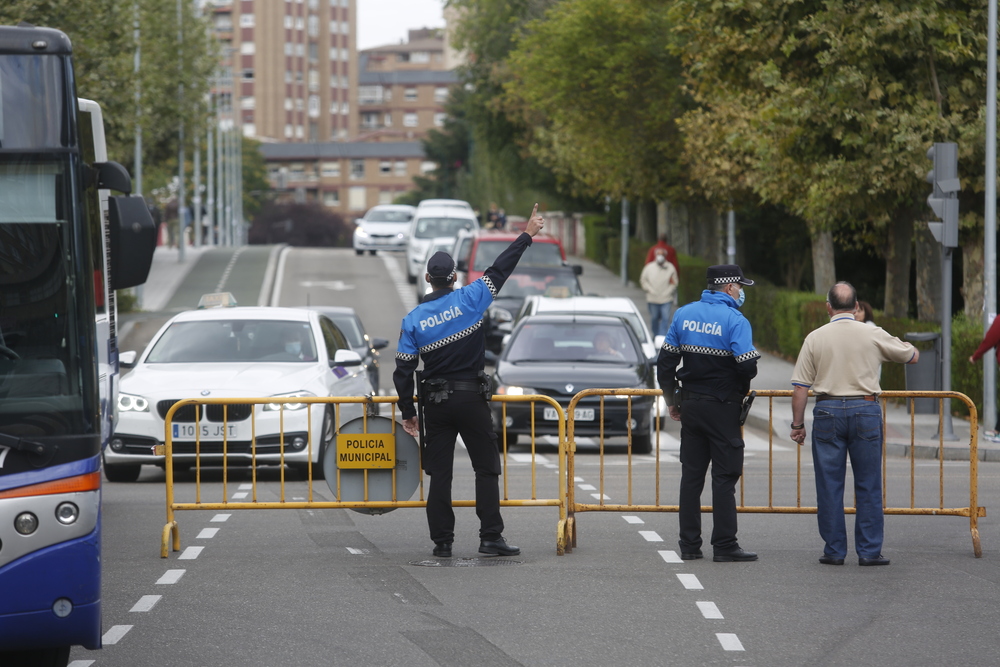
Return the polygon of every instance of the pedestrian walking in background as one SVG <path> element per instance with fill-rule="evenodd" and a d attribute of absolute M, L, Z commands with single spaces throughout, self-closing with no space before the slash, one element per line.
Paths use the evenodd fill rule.
<path fill-rule="evenodd" d="M 661 234 L 658 238 L 657 243 L 651 247 L 647 253 L 645 264 L 649 264 L 655 261 L 656 251 L 662 249 L 666 254 L 667 261 L 671 263 L 679 274 L 679 265 L 675 248 L 667 243 L 667 234 Z"/>
<path fill-rule="evenodd" d="M 434 556 L 449 558 L 452 554 L 455 520 L 451 495 L 456 438 L 460 433 L 475 471 L 476 512 L 481 524 L 479 553 L 504 556 L 519 555 L 520 549 L 507 543 L 502 535 L 504 526 L 500 511 L 499 481 L 501 462 L 489 404 L 491 380 L 485 373 L 485 332 L 482 326 L 483 316 L 544 223 L 536 204 L 526 228 L 496 259 L 481 278 L 457 290 L 453 289 L 457 274 L 455 260 L 445 252 L 435 253 L 428 261 L 425 279 L 435 289 L 402 320 L 393 378 L 404 430 L 416 438 L 423 420 L 424 434 L 422 466 L 431 477 L 427 498 L 426 511 Z M 421 414 L 419 418 L 413 404 L 414 374 L 422 357 L 424 363 L 422 384 L 420 388 Z"/>
<path fill-rule="evenodd" d="M 877 326 L 873 319 L 873 310 L 870 304 L 865 301 L 858 301 L 854 316 L 856 320 L 864 323 L 870 326 Z"/>
<path fill-rule="evenodd" d="M 994 320 L 976 351 L 969 358 L 970 363 L 978 363 L 985 353 L 989 350 L 997 347 L 1000 342 L 1000 317 L 994 319 Z M 984 436 L 992 442 L 1000 442 L 1000 412 L 998 412 L 998 418 L 993 430 L 986 430 Z"/>
<path fill-rule="evenodd" d="M 844 508 L 844 493 L 847 457 L 850 457 L 856 497 L 855 548 L 861 566 L 888 565 L 890 561 L 882 555 L 884 524 L 881 485 L 881 468 L 883 433 L 882 415 L 878 399 L 881 362 L 916 363 L 920 354 L 912 344 L 899 340 L 878 326 L 867 326 L 854 318 L 858 306 L 855 289 L 849 283 L 839 282 L 829 290 L 826 307 L 831 321 L 807 335 L 799 354 L 791 381 L 793 386 L 791 439 L 802 446 L 806 435 L 804 414 L 810 388 L 816 399 L 813 414 L 812 450 L 817 496 L 818 531 L 826 544 L 819 563 L 842 566 L 848 550 Z"/>
<path fill-rule="evenodd" d="M 712 542 L 715 562 L 756 561 L 758 554 L 743 550 L 738 543 L 735 486 L 742 473 L 745 447 L 741 431 L 742 401 L 757 373 L 757 360 L 760 356 L 753 346 L 751 326 L 739 309 L 745 298 L 742 285 L 754 285 L 737 265 L 710 266 L 707 271 L 707 287 L 700 300 L 678 309 L 658 357 L 657 376 L 673 420 L 681 422 L 679 518 L 681 559 L 689 560 L 702 558 L 701 497 L 708 468 L 711 462 L 713 521 Z M 681 385 L 678 396 L 674 391 L 679 379 Z"/>
<path fill-rule="evenodd" d="M 674 266 L 667 261 L 666 252 L 658 248 L 655 253 L 655 260 L 644 267 L 640 276 L 640 285 L 645 292 L 651 319 L 651 329 L 654 336 L 666 336 L 669 328 L 678 286 L 678 275 Z"/>

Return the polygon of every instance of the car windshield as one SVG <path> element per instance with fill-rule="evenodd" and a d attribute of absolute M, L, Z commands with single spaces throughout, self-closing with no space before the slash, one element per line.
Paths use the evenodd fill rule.
<path fill-rule="evenodd" d="M 451 254 L 454 248 L 455 243 L 455 239 L 444 240 L 436 239 L 428 248 L 428 249 L 424 259 L 426 263 L 436 252 L 443 252 Z"/>
<path fill-rule="evenodd" d="M 643 325 L 638 314 L 634 312 L 601 311 L 601 314 L 611 314 L 624 319 L 628 322 L 640 343 L 648 342 Z M 546 309 L 535 314 L 554 314 L 574 314 L 580 311 L 574 311 L 554 309 Z M 599 311 L 593 311 L 595 314 Z"/>
<path fill-rule="evenodd" d="M 521 298 L 533 295 L 542 295 L 552 297 L 561 297 L 580 296 L 582 292 L 575 274 L 567 270 L 549 274 L 523 273 L 515 271 L 504 284 L 497 298 Z"/>
<path fill-rule="evenodd" d="M 475 221 L 467 218 L 439 218 L 425 217 L 417 220 L 414 236 L 421 239 L 426 239 L 438 237 L 456 236 L 460 230 L 472 230 L 475 226 Z"/>
<path fill-rule="evenodd" d="M 559 247 L 556 243 L 536 242 L 526 249 L 518 262 L 518 266 L 532 266 L 541 267 L 562 266 L 563 260 Z M 485 271 L 511 243 L 507 241 L 492 241 L 480 240 L 476 248 L 473 271 Z"/>
<path fill-rule="evenodd" d="M 563 362 L 638 363 L 638 355 L 624 324 L 602 324 L 567 322 L 551 323 L 534 323 L 528 322 L 517 331 L 510 342 L 505 360 L 512 363 L 533 361 L 538 362 Z"/>
<path fill-rule="evenodd" d="M 199 363 L 256 362 L 308 362 L 317 360 L 315 343 L 309 323 L 272 320 L 221 320 L 215 320 L 173 323 L 156 342 L 146 358 L 145 363 Z"/>
<path fill-rule="evenodd" d="M 409 223 L 412 219 L 412 213 L 407 211 L 389 210 L 371 211 L 364 219 L 365 222 L 379 222 L 402 223 Z"/>
<path fill-rule="evenodd" d="M 356 318 L 352 315 L 329 315 L 330 319 L 332 320 L 345 336 L 352 347 L 358 347 L 364 345 L 363 334 Z"/>

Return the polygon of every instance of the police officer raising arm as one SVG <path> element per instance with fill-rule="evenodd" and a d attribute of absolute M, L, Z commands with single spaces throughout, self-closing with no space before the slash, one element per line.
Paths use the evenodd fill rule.
<path fill-rule="evenodd" d="M 537 212 L 537 203 L 528 221 L 526 230 L 501 253 L 480 279 L 455 291 L 456 263 L 448 253 L 438 252 L 429 259 L 425 278 L 435 291 L 403 318 L 393 376 L 404 428 L 410 435 L 418 436 L 422 418 L 424 430 L 423 470 L 431 476 L 426 509 L 434 556 L 451 557 L 455 522 L 451 493 L 456 435 L 461 434 L 475 471 L 476 512 L 480 520 L 480 553 L 505 556 L 518 555 L 520 548 L 507 544 L 502 535 L 504 525 L 500 513 L 499 480 L 501 465 L 488 399 L 491 380 L 485 373 L 485 333 L 482 328 L 483 316 L 515 268 L 521 256 L 544 226 L 544 220 Z M 418 418 L 413 402 L 415 372 L 421 358 L 424 364 L 420 391 L 422 416 Z"/>
<path fill-rule="evenodd" d="M 757 360 L 761 355 L 753 348 L 751 325 L 739 310 L 745 299 L 743 285 L 753 285 L 738 265 L 717 265 L 707 269 L 707 287 L 700 300 L 680 308 L 675 315 L 658 358 L 657 367 L 658 379 L 673 419 L 681 422 L 679 518 L 681 559 L 689 560 L 702 558 L 701 515 L 701 496 L 709 463 L 712 468 L 713 529 L 711 541 L 715 562 L 756 561 L 758 554 L 743 550 L 738 543 L 735 486 L 742 473 L 744 446 L 741 431 L 741 403 L 757 373 Z M 675 392 L 678 379 L 682 386 Z"/>

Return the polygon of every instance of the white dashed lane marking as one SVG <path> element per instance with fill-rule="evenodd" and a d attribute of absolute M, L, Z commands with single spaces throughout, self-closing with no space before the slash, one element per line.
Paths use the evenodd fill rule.
<path fill-rule="evenodd" d="M 658 552 L 665 562 L 670 563 L 682 563 L 683 561 L 675 551 L 671 550 L 662 550 Z"/>
<path fill-rule="evenodd" d="M 247 498 L 249 494 L 248 493 L 248 492 L 243 491 L 245 492 L 238 492 L 233 494 L 232 499 L 236 500 L 237 499 L 243 499 Z"/>
<path fill-rule="evenodd" d="M 130 610 L 130 612 L 149 612 L 157 603 L 161 599 L 162 595 L 143 595 Z"/>
<path fill-rule="evenodd" d="M 96 662 L 93 660 L 74 660 L 68 664 L 68 667 L 90 667 Z"/>
<path fill-rule="evenodd" d="M 594 494 L 590 494 L 592 498 L 599 500 L 610 500 L 610 496 L 609 496 L 605 494 L 596 493 L 592 493 Z"/>
<path fill-rule="evenodd" d="M 192 546 L 186 548 L 178 558 L 178 560 L 192 560 L 197 558 L 205 547 L 199 546 Z"/>
<path fill-rule="evenodd" d="M 365 555 L 369 554 L 369 550 L 360 548 L 346 547 L 349 553 L 353 555 Z"/>
<path fill-rule="evenodd" d="M 232 515 L 228 513 L 222 513 L 214 515 L 210 522 L 224 522 L 228 520 Z"/>
<path fill-rule="evenodd" d="M 186 571 L 185 569 L 172 569 L 166 571 L 166 573 L 155 583 L 161 585 L 168 585 L 177 583 L 179 581 Z"/>
<path fill-rule="evenodd" d="M 704 618 L 709 619 L 722 619 L 724 618 L 721 612 L 715 603 L 710 601 L 698 601 L 696 603 Z"/>
<path fill-rule="evenodd" d="M 646 541 L 653 542 L 661 542 L 664 540 L 654 531 L 639 531 L 639 533 Z"/>
<path fill-rule="evenodd" d="M 102 643 L 104 646 L 113 645 L 117 643 L 132 629 L 133 625 L 114 625 L 102 636 Z"/>
<path fill-rule="evenodd" d="M 238 488 L 240 490 L 248 490 L 246 491 L 252 490 L 253 486 L 252 484 L 240 484 Z"/>
<path fill-rule="evenodd" d="M 644 524 L 644 521 L 640 517 L 627 515 L 623 515 L 623 519 L 630 524 Z"/>
<path fill-rule="evenodd" d="M 700 581 L 698 579 L 696 575 L 692 574 L 683 574 L 679 573 L 676 576 L 686 590 L 703 590 L 704 588 Z"/>
<path fill-rule="evenodd" d="M 218 533 L 219 529 L 217 528 L 203 528 L 199 533 L 195 539 L 209 539 L 214 537 Z"/>
<path fill-rule="evenodd" d="M 595 485 L 589 484 L 579 484 L 578 487 L 580 490 L 587 491 L 595 491 L 596 489 Z"/>
<path fill-rule="evenodd" d="M 723 649 L 727 651 L 743 651 L 745 650 L 737 635 L 732 633 L 715 633 Z"/>

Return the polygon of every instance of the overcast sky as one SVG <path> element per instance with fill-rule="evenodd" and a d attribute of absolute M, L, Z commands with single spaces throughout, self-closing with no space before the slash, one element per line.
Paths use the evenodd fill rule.
<path fill-rule="evenodd" d="M 425 27 L 445 27 L 442 12 L 443 0 L 357 0 L 358 20 L 358 50 L 400 42 L 407 39 L 407 30 Z"/>

